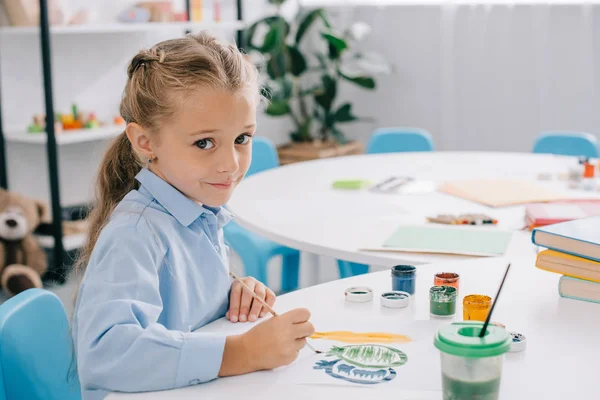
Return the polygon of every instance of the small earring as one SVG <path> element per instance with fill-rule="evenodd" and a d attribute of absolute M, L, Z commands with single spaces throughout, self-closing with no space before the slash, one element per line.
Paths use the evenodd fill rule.
<path fill-rule="evenodd" d="M 153 161 L 152 157 L 151 159 L 150 157 L 148 160 L 148 163 L 152 163 Z"/>

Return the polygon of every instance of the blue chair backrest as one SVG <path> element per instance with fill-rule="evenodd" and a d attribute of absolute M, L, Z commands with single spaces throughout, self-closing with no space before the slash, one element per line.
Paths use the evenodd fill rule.
<path fill-rule="evenodd" d="M 29 289 L 13 297 L 0 306 L 0 363 L 3 374 L 6 399 L 51 400 L 55 399 L 68 400 L 81 400 L 80 386 L 73 360 L 73 348 L 68 319 L 62 304 L 56 295 L 44 289 Z"/>
<path fill-rule="evenodd" d="M 0 366 L 0 400 L 6 400 L 6 394 L 4 384 L 2 368 L 1 363 Z M 1 343 L 0 345 L 0 353 L 1 351 Z"/>
<path fill-rule="evenodd" d="M 597 158 L 599 154 L 597 140 L 595 136 L 591 134 L 583 132 L 548 132 L 540 134 L 533 147 L 533 153 L 553 154 L 571 156 L 582 156 L 592 158 Z"/>
<path fill-rule="evenodd" d="M 268 138 L 254 136 L 252 140 L 252 161 L 246 176 L 247 176 L 279 166 L 279 159 L 277 151 L 273 143 Z"/>
<path fill-rule="evenodd" d="M 422 152 L 433 151 L 434 147 L 432 137 L 430 133 L 424 129 L 412 128 L 384 128 L 376 130 L 372 135 L 367 146 L 367 154 L 373 154 L 403 152 Z"/>

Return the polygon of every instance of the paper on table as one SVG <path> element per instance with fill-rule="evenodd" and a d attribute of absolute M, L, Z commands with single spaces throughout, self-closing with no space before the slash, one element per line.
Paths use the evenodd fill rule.
<path fill-rule="evenodd" d="M 344 372 L 356 367 L 336 355 L 327 356 L 326 354 L 317 355 L 304 348 L 296 362 L 286 367 L 278 368 L 270 378 L 276 378 L 276 384 L 287 384 L 336 385 L 360 387 L 398 387 L 404 390 L 425 391 L 441 391 L 441 382 L 439 352 L 433 345 L 433 338 L 439 322 L 435 320 L 399 321 L 393 318 L 386 317 L 376 320 L 337 320 L 333 318 L 326 322 L 318 325 L 319 331 L 341 330 L 357 332 L 381 332 L 401 334 L 411 337 L 412 341 L 408 343 L 399 343 L 381 344 L 401 351 L 408 357 L 404 365 L 380 369 L 356 368 L 355 382 L 343 378 Z M 309 339 L 315 348 L 326 351 L 335 346 L 341 347 L 355 345 L 338 341 L 320 340 Z M 314 369 L 318 363 L 326 367 L 322 369 Z M 387 371 L 388 374 L 384 380 L 382 374 Z M 356 383 L 361 380 L 368 383 Z M 332 368 L 338 369 L 332 372 Z"/>
<path fill-rule="evenodd" d="M 512 238 L 513 232 L 495 227 L 491 228 L 471 226 L 449 226 L 432 224 L 424 225 L 406 225 L 400 226 L 387 238 L 382 243 L 371 246 L 365 246 L 360 250 L 369 251 L 393 251 L 423 253 L 454 254 L 459 254 L 473 256 L 500 256 L 504 254 Z"/>
<path fill-rule="evenodd" d="M 438 189 L 440 192 L 459 197 L 491 207 L 501 207 L 522 204 L 544 202 L 569 199 L 570 197 L 565 194 L 558 193 L 545 188 L 532 182 L 513 180 L 464 180 L 447 182 Z"/>

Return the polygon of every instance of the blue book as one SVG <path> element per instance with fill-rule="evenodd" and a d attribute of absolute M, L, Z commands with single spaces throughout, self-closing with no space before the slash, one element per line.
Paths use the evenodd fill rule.
<path fill-rule="evenodd" d="M 559 295 L 562 297 L 578 300 L 596 303 L 600 303 L 600 283 L 584 280 L 566 276 L 562 276 L 559 281 Z"/>
<path fill-rule="evenodd" d="M 560 252 L 600 262 L 600 216 L 594 216 L 546 226 L 534 229 L 532 233 L 532 242 L 537 245 Z"/>

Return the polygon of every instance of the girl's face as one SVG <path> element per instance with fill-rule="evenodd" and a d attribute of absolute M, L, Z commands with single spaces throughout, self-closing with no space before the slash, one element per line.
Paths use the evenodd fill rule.
<path fill-rule="evenodd" d="M 151 170 L 191 199 L 205 205 L 215 207 L 221 206 L 229 200 L 235 188 L 245 175 L 251 162 L 252 144 L 251 138 L 256 128 L 256 115 L 257 99 L 249 93 L 242 92 L 233 94 L 225 91 L 212 89 L 204 89 L 187 97 L 174 121 L 162 127 L 158 135 L 154 135 L 151 140 L 153 153 L 156 158 L 150 165 Z"/>

